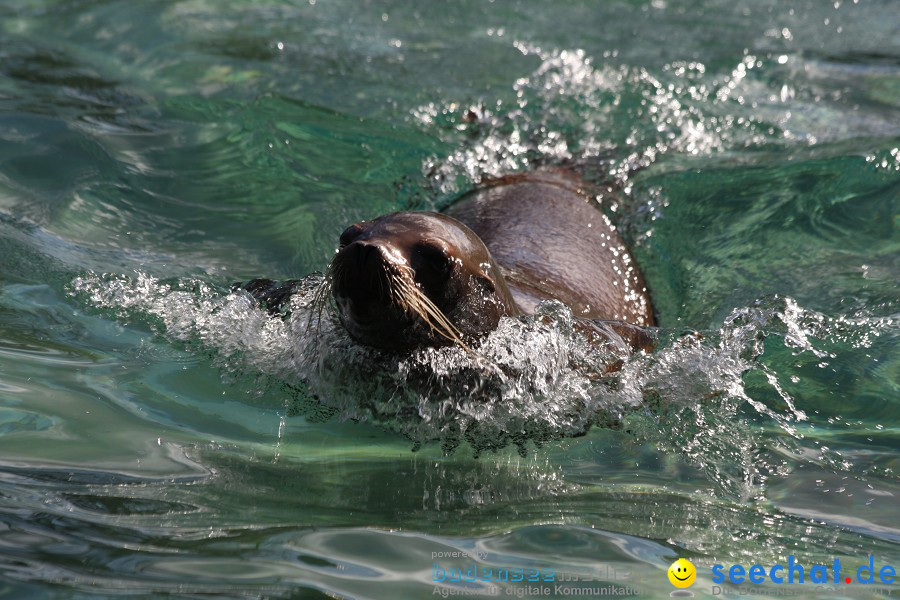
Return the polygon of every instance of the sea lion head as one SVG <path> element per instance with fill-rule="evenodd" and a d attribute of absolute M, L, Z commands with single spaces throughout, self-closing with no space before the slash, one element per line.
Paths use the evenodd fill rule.
<path fill-rule="evenodd" d="M 340 247 L 329 269 L 331 288 L 340 320 L 350 335 L 361 344 L 388 350 L 402 351 L 421 346 L 436 346 L 458 344 L 467 349 L 466 342 L 494 329 L 502 316 L 516 313 L 515 305 L 498 269 L 481 239 L 465 225 L 450 216 L 431 212 L 397 212 L 350 226 L 340 235 Z"/>

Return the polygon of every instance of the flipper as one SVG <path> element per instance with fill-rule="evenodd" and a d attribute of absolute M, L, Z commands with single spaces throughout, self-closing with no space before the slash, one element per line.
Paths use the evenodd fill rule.
<path fill-rule="evenodd" d="M 247 292 L 264 308 L 273 315 L 286 313 L 290 303 L 290 299 L 299 289 L 302 280 L 293 280 L 279 281 L 268 279 L 258 278 L 245 283 L 236 283 L 231 286 L 232 291 L 243 290 Z"/>

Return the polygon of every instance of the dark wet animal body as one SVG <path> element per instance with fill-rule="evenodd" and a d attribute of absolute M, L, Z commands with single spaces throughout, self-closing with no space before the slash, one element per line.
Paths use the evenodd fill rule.
<path fill-rule="evenodd" d="M 542 300 L 558 300 L 568 305 L 581 323 L 608 322 L 603 328 L 618 332 L 634 347 L 647 347 L 638 327 L 654 325 L 652 307 L 642 275 L 620 236 L 599 206 L 597 196 L 585 191 L 580 180 L 565 171 L 545 171 L 513 175 L 487 182 L 462 197 L 443 213 L 401 211 L 350 226 L 340 236 L 340 247 L 326 275 L 342 323 L 352 337 L 363 344 L 392 351 L 405 351 L 419 346 L 457 344 L 465 347 L 495 328 L 502 317 L 534 313 Z M 277 284 L 269 280 L 254 280 L 243 287 L 272 311 L 289 299 L 293 283 Z"/>
<path fill-rule="evenodd" d="M 532 314 L 542 300 L 557 299 L 570 307 L 576 316 L 590 319 L 617 320 L 640 326 L 654 325 L 651 303 L 643 277 L 625 244 L 599 206 L 596 197 L 585 192 L 574 177 L 553 172 L 508 176 L 492 182 L 465 196 L 451 206 L 446 212 L 467 226 L 482 239 L 502 271 L 519 311 Z"/>

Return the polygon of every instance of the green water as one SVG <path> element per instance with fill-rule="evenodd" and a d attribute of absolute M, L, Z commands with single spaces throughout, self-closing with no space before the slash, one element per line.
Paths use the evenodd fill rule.
<path fill-rule="evenodd" d="M 573 587 L 631 586 L 647 597 L 669 597 L 668 565 L 683 556 L 698 567 L 695 597 L 713 596 L 712 564 L 786 564 L 790 554 L 806 567 L 841 560 L 843 579 L 869 560 L 900 570 L 900 364 L 897 351 L 900 266 L 900 21 L 895 0 L 838 1 L 405 2 L 184 0 L 151 2 L 19 0 L 0 4 L 0 596 L 12 598 L 177 597 L 424 598 L 463 588 L 489 594 L 489 583 L 434 583 L 437 572 L 468 568 L 474 561 L 435 553 L 478 553 L 478 568 L 554 570 L 555 583 L 502 582 L 498 597 L 564 597 Z M 511 368 L 502 406 L 483 407 L 453 391 L 406 393 L 414 415 L 387 417 L 392 399 L 381 384 L 446 366 L 450 382 L 472 371 L 458 354 L 418 356 L 370 379 L 360 368 L 369 358 L 335 341 L 328 366 L 311 379 L 293 359 L 306 339 L 289 323 L 273 322 L 226 290 L 229 283 L 254 277 L 293 278 L 325 268 L 345 225 L 395 209 L 441 207 L 485 176 L 560 162 L 576 163 L 589 179 L 610 171 L 627 193 L 610 210 L 646 275 L 661 325 L 657 352 L 628 359 L 621 373 L 597 382 L 590 357 L 566 331 L 564 314 L 548 329 L 512 321 L 482 349 Z M 812 583 L 750 586 L 755 590 L 837 598 L 898 594 L 899 586 L 832 583 L 828 591 Z M 447 442 L 462 418 L 480 421 L 484 437 Z M 550 436 L 512 435 L 521 416 Z M 614 427 L 590 420 L 597 409 L 622 421 Z M 301 392 L 306 382 L 321 395 L 317 404 Z M 747 597 L 734 585 L 719 597 Z"/>

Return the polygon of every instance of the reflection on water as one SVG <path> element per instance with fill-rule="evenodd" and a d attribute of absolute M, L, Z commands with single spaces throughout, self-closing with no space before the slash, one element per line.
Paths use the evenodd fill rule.
<path fill-rule="evenodd" d="M 472 564 L 447 552 L 477 553 L 482 567 L 554 569 L 569 586 L 577 576 L 607 583 L 633 582 L 655 598 L 672 591 L 663 573 L 676 556 L 688 556 L 698 568 L 697 597 L 710 593 L 712 563 L 769 564 L 793 554 L 806 563 L 898 564 L 897 209 L 900 174 L 900 80 L 895 9 L 891 1 L 794 2 L 495 3 L 427 4 L 182 0 L 160 4 L 26 0 L 0 10 L 0 596 L 92 598 L 104 594 L 391 598 L 432 596 L 436 563 L 447 572 Z M 481 177 L 561 161 L 625 190 L 608 207 L 648 279 L 661 325 L 654 354 L 628 356 L 617 374 L 604 371 L 611 356 L 586 347 L 570 330 L 567 312 L 550 305 L 541 319 L 509 320 L 479 348 L 483 364 L 452 348 L 388 360 L 356 347 L 327 318 L 311 333 L 301 312 L 286 321 L 270 319 L 227 285 L 256 276 L 294 278 L 324 268 L 344 225 L 403 207 L 443 207 Z"/>

